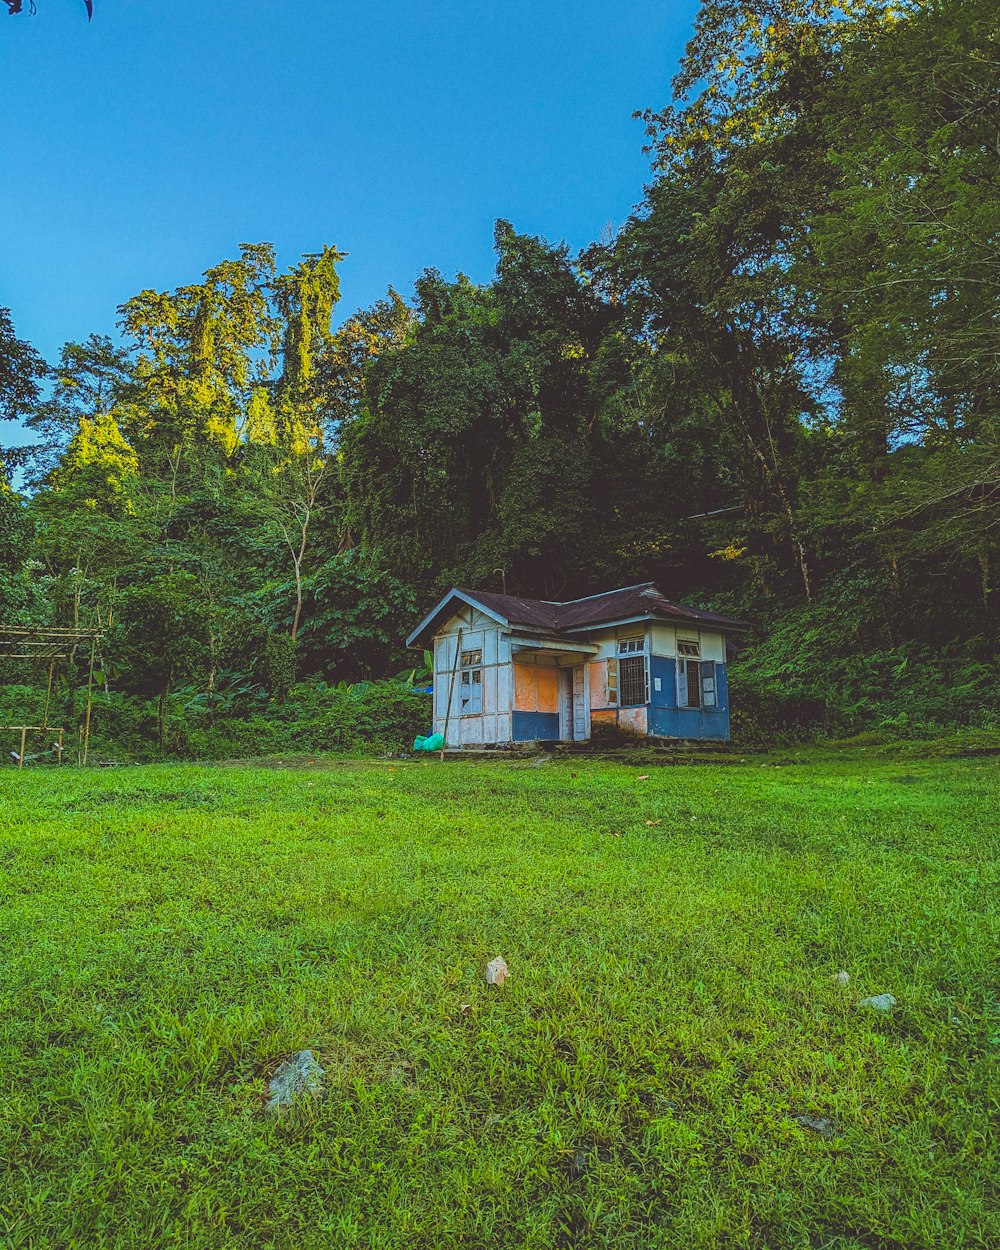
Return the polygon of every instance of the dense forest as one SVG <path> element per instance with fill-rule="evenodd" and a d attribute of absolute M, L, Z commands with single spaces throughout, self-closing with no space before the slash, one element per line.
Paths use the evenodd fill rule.
<path fill-rule="evenodd" d="M 1000 367 L 997 296 L 1000 285 L 1000 45 L 995 0 L 705 0 L 668 106 L 645 114 L 652 174 L 629 221 L 579 254 L 496 222 L 496 276 L 487 285 L 424 271 L 410 301 L 393 290 L 372 307 L 338 318 L 340 253 L 328 244 L 281 273 L 268 243 L 245 244 L 186 286 L 141 292 L 120 307 L 120 339 L 92 335 L 47 364 L 17 333 L 13 313 L 0 313 L 0 416 L 34 430 L 34 447 L 7 452 L 0 496 L 0 623 L 101 626 L 96 722 L 105 752 L 202 754 L 399 740 L 426 722 L 427 706 L 401 641 L 422 610 L 451 584 L 567 598 L 653 577 L 672 596 L 748 618 L 753 634 L 732 670 L 734 722 L 743 739 L 995 723 L 1000 717 Z M 7 661 L 0 720 L 21 724 L 45 681 Z M 82 655 L 57 675 L 62 724 L 79 717 Z"/>

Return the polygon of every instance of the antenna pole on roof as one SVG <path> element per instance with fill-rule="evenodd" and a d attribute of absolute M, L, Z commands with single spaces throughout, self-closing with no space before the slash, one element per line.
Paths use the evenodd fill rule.
<path fill-rule="evenodd" d="M 495 568 L 492 572 L 500 574 L 502 585 L 502 593 L 506 596 L 506 577 L 505 570 L 501 568 Z"/>

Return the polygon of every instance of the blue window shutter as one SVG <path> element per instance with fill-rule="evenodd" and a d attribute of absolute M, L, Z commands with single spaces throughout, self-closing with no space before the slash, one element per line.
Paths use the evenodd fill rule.
<path fill-rule="evenodd" d="M 701 702 L 703 708 L 714 708 L 718 706 L 716 669 L 716 664 L 711 662 L 703 662 L 700 667 L 701 683 Z"/>

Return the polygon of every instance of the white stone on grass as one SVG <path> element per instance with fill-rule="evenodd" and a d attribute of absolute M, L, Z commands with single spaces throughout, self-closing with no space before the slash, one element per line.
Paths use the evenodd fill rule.
<path fill-rule="evenodd" d="M 296 1099 L 303 1096 L 315 1098 L 321 1094 L 321 1079 L 325 1071 L 316 1061 L 311 1050 L 303 1050 L 278 1067 L 269 1085 L 269 1090 L 272 1096 L 267 1104 L 267 1111 L 277 1112 L 292 1106 Z"/>
<path fill-rule="evenodd" d="M 858 1005 L 864 1007 L 869 1007 L 878 1012 L 884 1014 L 888 1014 L 896 1004 L 897 1000 L 892 994 L 886 993 L 861 999 Z"/>
<path fill-rule="evenodd" d="M 503 957 L 499 956 L 492 960 L 487 964 L 485 977 L 487 984 L 496 985 L 501 985 L 509 974 L 509 969 Z"/>

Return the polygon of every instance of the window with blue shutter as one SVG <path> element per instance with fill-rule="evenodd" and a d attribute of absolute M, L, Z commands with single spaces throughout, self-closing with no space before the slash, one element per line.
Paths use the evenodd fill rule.
<path fill-rule="evenodd" d="M 717 692 L 715 663 L 702 661 L 701 666 L 701 703 L 703 708 L 715 708 L 717 704 Z"/>

